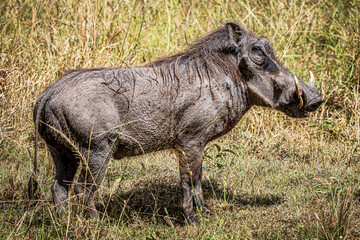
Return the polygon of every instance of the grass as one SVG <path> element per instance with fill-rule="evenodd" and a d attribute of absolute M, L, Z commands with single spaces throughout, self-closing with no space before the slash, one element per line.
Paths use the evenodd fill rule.
<path fill-rule="evenodd" d="M 230 0 L 194 1 L 129 1 L 123 0 L 85 1 L 2 0 L 0 4 L 0 176 L 0 239 L 131 239 L 188 239 L 360 239 L 360 109 L 359 105 L 360 79 L 360 6 L 357 0 L 303 1 L 234 1 Z M 104 216 L 100 221 L 94 221 L 83 215 L 79 201 L 73 196 L 68 217 L 64 220 L 56 216 L 50 190 L 54 175 L 54 166 L 44 144 L 40 142 L 39 165 L 39 189 L 36 200 L 28 201 L 26 189 L 28 178 L 32 168 L 33 148 L 33 131 L 32 110 L 36 99 L 44 89 L 59 78 L 67 69 L 98 67 L 135 66 L 184 49 L 189 42 L 221 25 L 227 20 L 242 23 L 247 29 L 269 38 L 279 58 L 289 70 L 306 80 L 309 69 L 315 73 L 317 85 L 326 102 L 311 118 L 296 120 L 269 109 L 253 108 L 231 132 L 207 147 L 204 165 L 204 192 L 207 203 L 215 214 L 208 216 L 198 213 L 199 227 L 184 223 L 180 207 L 180 190 L 177 160 L 171 152 L 162 152 L 120 161 L 111 161 L 105 180 L 97 195 L 97 206 Z"/>

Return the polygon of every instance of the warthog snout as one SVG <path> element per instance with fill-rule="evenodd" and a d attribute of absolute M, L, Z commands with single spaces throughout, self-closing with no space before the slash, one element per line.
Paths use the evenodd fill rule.
<path fill-rule="evenodd" d="M 320 106 L 324 101 L 324 99 L 323 99 L 319 97 L 319 98 L 313 100 L 307 105 L 306 109 L 308 112 L 312 112 L 318 109 Z"/>
<path fill-rule="evenodd" d="M 299 102 L 298 107 L 303 116 L 300 114 L 295 117 L 306 117 L 308 116 L 308 112 L 312 112 L 318 109 L 320 106 L 324 101 L 324 99 L 319 96 L 318 93 L 317 89 L 315 85 L 315 78 L 312 72 L 311 71 L 309 72 L 310 76 L 309 82 L 303 82 L 302 80 L 300 85 L 300 81 L 294 74 L 294 78 L 296 89 L 296 95 L 297 97 Z"/>

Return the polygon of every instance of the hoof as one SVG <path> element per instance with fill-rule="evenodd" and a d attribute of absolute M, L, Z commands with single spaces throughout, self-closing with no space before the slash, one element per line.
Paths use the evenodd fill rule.
<path fill-rule="evenodd" d="M 185 217 L 187 222 L 191 224 L 198 225 L 199 223 L 199 222 L 195 216 L 196 215 L 189 215 Z"/>
<path fill-rule="evenodd" d="M 198 206 L 197 210 L 206 214 L 207 215 L 212 215 L 212 212 L 204 205 L 199 207 Z"/>
<path fill-rule="evenodd" d="M 212 212 L 206 207 L 204 207 L 203 210 L 206 215 L 212 215 Z"/>

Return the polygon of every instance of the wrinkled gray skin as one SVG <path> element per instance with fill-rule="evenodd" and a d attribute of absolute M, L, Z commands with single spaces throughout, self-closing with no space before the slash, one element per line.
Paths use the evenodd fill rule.
<path fill-rule="evenodd" d="M 316 110 L 323 101 L 318 95 L 316 85 L 300 81 L 300 85 L 303 93 L 304 106 L 299 110 L 299 99 L 296 93 L 294 75 L 281 65 L 274 56 L 271 45 L 266 38 L 257 38 L 235 23 L 229 23 L 195 42 L 187 51 L 155 61 L 143 67 L 112 69 L 86 69 L 69 72 L 48 88 L 37 100 L 34 111 L 35 129 L 46 142 L 56 166 L 55 180 L 51 188 L 60 214 L 66 210 L 68 191 L 79 164 L 83 164 L 81 175 L 76 184 L 74 191 L 86 200 L 90 213 L 95 217 L 99 217 L 94 204 L 94 193 L 103 180 L 110 158 L 119 159 L 165 149 L 174 149 L 179 159 L 182 194 L 182 205 L 185 217 L 189 222 L 197 222 L 194 213 L 194 203 L 207 213 L 211 212 L 206 208 L 201 185 L 202 165 L 204 148 L 210 141 L 223 135 L 232 129 L 246 112 L 254 105 L 269 107 L 279 110 L 292 117 L 306 117 L 308 112 Z M 29 195 L 33 195 L 36 189 L 36 156 L 33 174 L 29 183 Z M 87 164 L 79 158 L 74 146 L 80 151 Z"/>

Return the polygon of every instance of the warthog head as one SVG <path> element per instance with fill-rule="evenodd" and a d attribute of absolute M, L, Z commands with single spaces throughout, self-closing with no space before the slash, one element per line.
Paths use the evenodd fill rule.
<path fill-rule="evenodd" d="M 255 105 L 270 107 L 283 112 L 289 116 L 299 118 L 308 116 L 308 112 L 315 111 L 324 101 L 318 94 L 317 89 L 314 83 L 314 75 L 310 72 L 310 82 L 303 82 L 296 76 L 285 68 L 276 58 L 269 40 L 265 38 L 257 38 L 243 29 L 240 25 L 233 23 L 227 23 L 226 26 L 229 32 L 230 50 L 238 53 L 239 69 L 243 79 L 248 85 L 250 102 Z"/>

